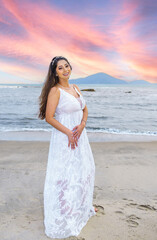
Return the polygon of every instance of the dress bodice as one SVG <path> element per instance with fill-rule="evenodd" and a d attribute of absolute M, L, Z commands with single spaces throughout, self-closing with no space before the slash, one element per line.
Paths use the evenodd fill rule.
<path fill-rule="evenodd" d="M 83 97 L 80 93 L 75 86 L 73 86 L 75 90 L 79 95 L 80 96 L 76 98 L 76 97 L 64 90 L 60 88 L 59 87 L 60 93 L 60 97 L 58 105 L 57 105 L 55 113 L 56 115 L 65 113 L 69 114 L 77 111 L 81 111 L 85 108 L 86 102 L 85 104 L 85 99 Z"/>

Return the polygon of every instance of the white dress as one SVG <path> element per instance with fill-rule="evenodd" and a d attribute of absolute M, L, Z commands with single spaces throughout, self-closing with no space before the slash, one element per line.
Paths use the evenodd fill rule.
<path fill-rule="evenodd" d="M 44 189 L 44 216 L 45 234 L 51 238 L 66 238 L 70 236 L 78 236 L 90 217 L 96 214 L 92 203 L 95 177 L 95 165 L 93 156 L 86 131 L 85 127 L 78 140 L 78 145 L 72 150 L 68 145 L 68 136 L 52 126 L 52 132 L 50 141 L 48 158 Z M 72 130 L 75 126 L 80 124 L 83 116 L 83 110 L 85 106 L 85 100 L 75 86 L 74 88 L 80 97 L 76 98 L 71 94 L 60 88 L 60 97 L 55 114 L 55 119 L 68 128 Z"/>

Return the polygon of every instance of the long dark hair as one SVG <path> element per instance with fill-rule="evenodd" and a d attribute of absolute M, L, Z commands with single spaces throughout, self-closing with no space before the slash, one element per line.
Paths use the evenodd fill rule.
<path fill-rule="evenodd" d="M 56 70 L 57 64 L 59 60 L 65 60 L 70 66 L 70 67 L 72 71 L 72 67 L 69 62 L 65 57 L 59 56 L 55 56 L 50 63 L 47 76 L 46 77 L 45 81 L 42 88 L 41 95 L 39 97 L 39 111 L 38 118 L 43 119 L 41 120 L 45 119 L 45 115 L 47 102 L 48 95 L 50 91 L 50 89 L 56 85 L 59 81 L 58 75 L 57 77 L 56 74 Z"/>

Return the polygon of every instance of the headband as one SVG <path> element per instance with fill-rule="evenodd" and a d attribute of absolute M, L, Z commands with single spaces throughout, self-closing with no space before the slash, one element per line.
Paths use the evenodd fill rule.
<path fill-rule="evenodd" d="M 59 58 L 64 58 L 62 56 L 58 56 L 54 58 L 51 62 L 52 66 L 53 65 L 55 61 Z"/>

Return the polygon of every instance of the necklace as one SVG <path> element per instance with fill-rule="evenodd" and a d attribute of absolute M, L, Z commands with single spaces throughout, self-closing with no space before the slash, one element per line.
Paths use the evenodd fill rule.
<path fill-rule="evenodd" d="M 59 85 L 63 88 L 68 90 L 72 88 L 70 87 L 65 87 L 58 83 L 58 85 Z"/>

